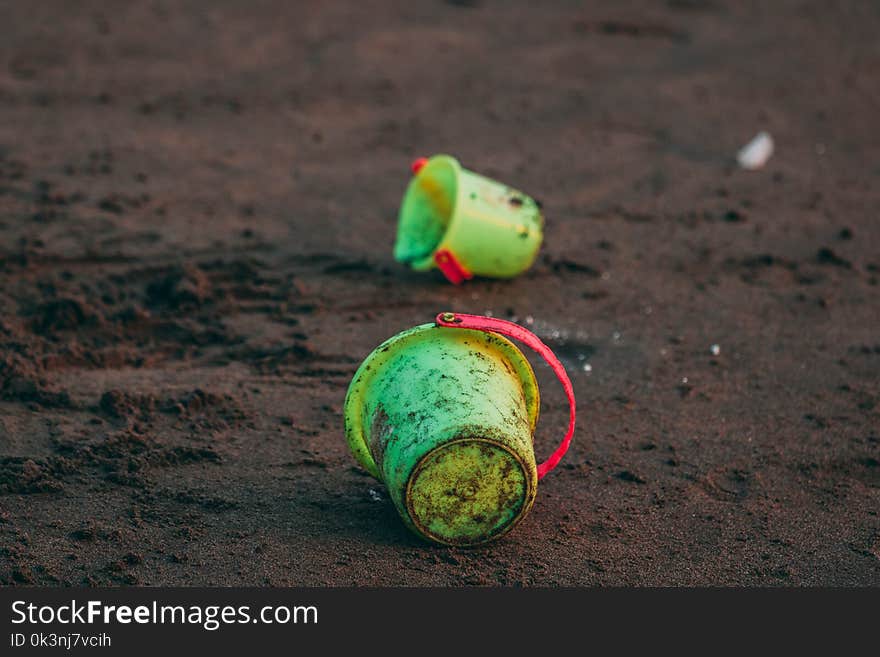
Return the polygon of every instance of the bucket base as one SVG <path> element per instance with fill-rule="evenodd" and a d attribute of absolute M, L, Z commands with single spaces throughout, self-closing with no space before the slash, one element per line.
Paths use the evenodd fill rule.
<path fill-rule="evenodd" d="M 528 513 L 534 501 L 536 489 L 536 475 L 513 452 L 503 445 L 491 440 L 480 438 L 467 438 L 446 443 L 427 454 L 416 467 L 409 480 L 406 493 L 406 503 L 409 516 L 417 531 L 433 541 L 458 546 L 475 545 L 489 541 L 508 531 Z"/>

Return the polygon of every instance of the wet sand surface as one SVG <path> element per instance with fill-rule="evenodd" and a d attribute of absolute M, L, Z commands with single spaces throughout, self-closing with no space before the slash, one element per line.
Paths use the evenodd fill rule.
<path fill-rule="evenodd" d="M 880 129 L 880 9 L 871 3 L 672 1 L 619 3 L 521 2 L 244 3 L 163 1 L 139 3 L 0 2 L 0 583 L 18 585 L 880 585 Z M 556 349 L 570 370 L 578 399 L 579 429 L 564 464 L 540 483 L 535 509 L 513 533 L 486 548 L 448 549 L 423 544 L 403 527 L 382 486 L 356 466 L 344 442 L 341 410 L 347 384 L 364 355 L 383 340 L 444 310 L 485 313 L 525 323 Z M 409 272 L 390 259 L 398 208 L 412 157 L 440 152 L 454 153 L 465 166 L 523 189 L 544 202 L 546 240 L 535 267 L 514 281 L 475 280 L 453 288 L 438 275 Z M 549 369 L 535 362 L 544 398 L 535 451 L 546 456 L 565 429 L 567 404 Z M 774 136 L 777 152 L 759 172 L 738 170 L 733 155 L 762 128 Z"/>

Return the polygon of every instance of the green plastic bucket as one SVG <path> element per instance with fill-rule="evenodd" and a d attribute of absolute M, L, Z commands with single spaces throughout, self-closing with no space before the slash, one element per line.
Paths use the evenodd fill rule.
<path fill-rule="evenodd" d="M 394 254 L 396 260 L 422 272 L 438 266 L 450 281 L 457 284 L 475 275 L 500 278 L 514 277 L 528 269 L 536 256 L 543 238 L 543 218 L 537 203 L 522 192 L 462 168 L 456 159 L 447 155 L 438 155 L 417 161 L 413 164 L 414 175 L 409 184 L 401 205 Z"/>
<path fill-rule="evenodd" d="M 344 408 L 346 438 L 355 458 L 369 472 L 385 484 L 390 497 L 407 526 L 429 540 L 452 545 L 475 545 L 499 537 L 516 525 L 532 509 L 539 475 L 533 448 L 533 435 L 539 412 L 539 392 L 532 368 L 519 348 L 494 330 L 454 327 L 440 322 L 411 328 L 385 341 L 364 360 L 350 384 Z"/>

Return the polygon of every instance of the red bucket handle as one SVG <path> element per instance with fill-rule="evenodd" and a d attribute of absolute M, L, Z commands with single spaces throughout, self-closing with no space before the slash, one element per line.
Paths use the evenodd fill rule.
<path fill-rule="evenodd" d="M 473 278 L 473 274 L 462 265 L 451 251 L 444 249 L 440 249 L 434 255 L 435 262 L 448 281 L 455 285 L 458 285 L 465 281 Z"/>
<path fill-rule="evenodd" d="M 556 467 L 568 449 L 575 430 L 576 412 L 576 403 L 572 384 L 564 367 L 549 347 L 533 333 L 518 324 L 504 320 L 483 316 L 445 312 L 437 315 L 435 322 L 438 327 L 471 329 L 501 334 L 515 339 L 527 345 L 541 356 L 552 369 L 563 387 L 569 403 L 569 424 L 567 432 L 560 444 L 547 460 L 537 466 L 538 479 L 542 478 Z"/>

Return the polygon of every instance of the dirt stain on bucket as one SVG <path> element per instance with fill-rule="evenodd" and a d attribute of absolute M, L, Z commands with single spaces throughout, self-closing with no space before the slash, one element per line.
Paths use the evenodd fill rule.
<path fill-rule="evenodd" d="M 374 414 L 370 432 L 370 452 L 379 471 L 383 466 L 385 451 L 388 444 L 392 439 L 392 435 L 395 427 L 390 423 L 390 419 L 383 407 L 378 405 Z"/>

